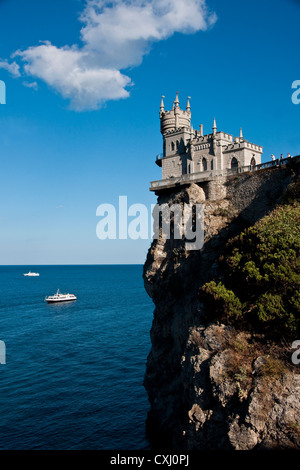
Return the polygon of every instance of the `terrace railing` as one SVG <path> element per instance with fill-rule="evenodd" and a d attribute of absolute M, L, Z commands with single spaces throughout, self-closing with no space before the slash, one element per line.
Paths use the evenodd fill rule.
<path fill-rule="evenodd" d="M 200 182 L 203 181 L 208 181 L 216 177 L 228 175 L 233 175 L 246 172 L 252 172 L 265 169 L 272 168 L 277 168 L 283 165 L 300 160 L 300 154 L 299 156 L 284 158 L 286 159 L 276 159 L 273 161 L 267 162 L 257 165 L 249 165 L 241 167 L 236 167 L 228 169 L 207 171 L 197 172 L 198 173 L 185 174 L 178 177 L 170 177 L 166 179 L 162 180 L 152 181 L 150 190 L 154 190 L 171 186 L 171 187 L 184 184 L 187 184 L 194 181 Z M 161 159 L 162 158 L 161 153 L 158 157 Z"/>

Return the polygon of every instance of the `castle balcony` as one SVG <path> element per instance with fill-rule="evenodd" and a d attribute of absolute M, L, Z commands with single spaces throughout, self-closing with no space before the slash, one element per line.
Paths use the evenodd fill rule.
<path fill-rule="evenodd" d="M 163 154 L 159 153 L 161 154 L 156 155 L 156 164 L 160 167 L 162 167 L 162 162 Z"/>
<path fill-rule="evenodd" d="M 172 176 L 167 179 L 163 180 L 159 180 L 151 182 L 150 191 L 157 191 L 165 189 L 173 188 L 179 186 L 192 183 L 193 182 L 202 182 L 209 181 L 217 177 L 223 176 L 226 172 L 226 170 L 214 170 L 212 171 L 206 171 L 189 174 L 182 175 L 178 177 L 174 177 Z"/>

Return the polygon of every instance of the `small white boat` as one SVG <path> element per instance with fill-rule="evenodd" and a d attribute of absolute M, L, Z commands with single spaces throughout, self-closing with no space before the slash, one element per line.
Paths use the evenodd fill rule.
<path fill-rule="evenodd" d="M 29 271 L 28 273 L 24 273 L 24 276 L 39 276 L 39 273 L 37 273 Z"/>
<path fill-rule="evenodd" d="M 64 294 L 60 293 L 58 289 L 56 293 L 57 294 L 55 294 L 51 296 L 45 297 L 45 301 L 48 303 L 55 303 L 60 302 L 73 301 L 77 300 L 76 296 L 73 294 L 68 294 L 70 293 Z"/>

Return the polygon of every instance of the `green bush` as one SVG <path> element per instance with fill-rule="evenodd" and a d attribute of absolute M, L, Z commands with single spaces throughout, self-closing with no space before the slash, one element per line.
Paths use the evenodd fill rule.
<path fill-rule="evenodd" d="M 245 320 L 255 328 L 261 329 L 267 327 L 269 334 L 290 333 L 295 334 L 300 324 L 300 282 L 299 263 L 300 241 L 300 204 L 294 200 L 292 203 L 279 206 L 268 215 L 233 239 L 228 242 L 221 261 L 226 279 L 225 284 L 212 282 L 206 284 L 202 289 L 204 293 L 214 299 L 219 313 L 232 318 Z"/>
<path fill-rule="evenodd" d="M 233 291 L 228 289 L 221 283 L 216 284 L 214 280 L 205 285 L 203 289 L 206 294 L 213 297 L 215 304 L 216 312 L 223 313 L 229 317 L 239 317 L 242 313 L 242 305 L 240 301 Z"/>

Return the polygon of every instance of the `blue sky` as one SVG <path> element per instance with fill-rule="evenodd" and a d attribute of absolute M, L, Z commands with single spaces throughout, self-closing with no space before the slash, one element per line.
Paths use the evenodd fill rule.
<path fill-rule="evenodd" d="M 165 108 L 171 108 L 177 89 L 183 107 L 187 96 L 191 96 L 192 123 L 196 129 L 202 122 L 206 133 L 211 131 L 214 115 L 219 129 L 237 136 L 241 126 L 245 138 L 264 147 L 263 161 L 269 160 L 271 154 L 300 154 L 299 126 L 300 106 L 292 103 L 292 83 L 300 78 L 299 49 L 300 2 L 295 0 L 137 0 L 109 2 L 97 0 L 56 0 L 41 2 L 37 0 L 0 0 L 0 79 L 6 83 L 6 105 L 0 105 L 0 182 L 0 264 L 76 264 L 143 263 L 151 240 L 99 240 L 96 235 L 96 209 L 100 204 L 109 203 L 118 207 L 119 196 L 127 195 L 128 204 L 141 203 L 149 207 L 156 202 L 155 195 L 149 192 L 149 181 L 161 178 L 161 170 L 155 164 L 155 155 L 163 150 L 158 115 L 161 94 L 165 95 Z"/>

